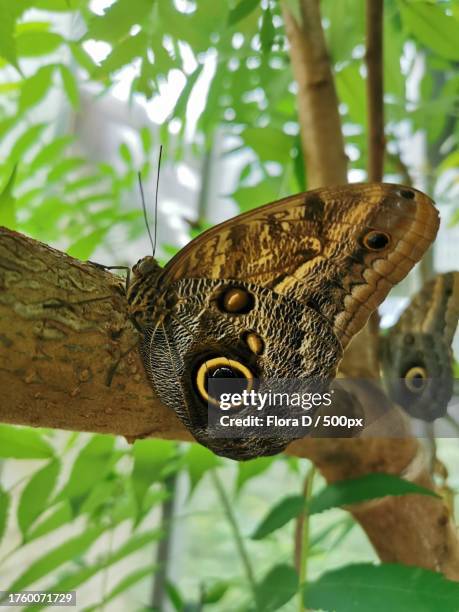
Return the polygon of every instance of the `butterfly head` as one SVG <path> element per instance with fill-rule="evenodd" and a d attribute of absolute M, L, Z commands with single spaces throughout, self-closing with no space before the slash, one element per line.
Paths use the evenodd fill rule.
<path fill-rule="evenodd" d="M 129 314 L 135 325 L 139 330 L 143 330 L 155 315 L 153 314 L 161 304 L 159 284 L 163 269 L 154 257 L 150 256 L 146 256 L 138 261 L 132 268 L 132 277 L 127 290 L 127 297 Z"/>

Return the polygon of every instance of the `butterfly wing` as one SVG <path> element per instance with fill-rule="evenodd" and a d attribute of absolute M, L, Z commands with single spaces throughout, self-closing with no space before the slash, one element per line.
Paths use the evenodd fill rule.
<path fill-rule="evenodd" d="M 235 459 L 248 459 L 280 452 L 294 439 L 306 435 L 307 429 L 298 430 L 292 427 L 255 427 L 245 424 L 241 431 L 229 429 L 219 423 L 219 407 L 211 400 L 212 394 L 209 386 L 216 378 L 239 377 L 231 382 L 248 388 L 250 380 L 272 389 L 269 381 L 279 385 L 279 391 L 285 394 L 286 386 L 302 380 L 306 386 L 311 380 L 326 385 L 328 379 L 333 378 L 342 355 L 342 348 L 330 325 L 320 314 L 291 298 L 277 294 L 267 288 L 245 282 L 243 291 L 252 298 L 251 308 L 236 314 L 222 309 L 220 296 L 240 287 L 240 283 L 225 280 L 199 279 L 183 279 L 174 283 L 174 295 L 167 315 L 159 323 L 146 329 L 141 346 L 141 350 L 148 377 L 163 403 L 174 410 L 187 428 L 197 440 L 218 454 Z M 228 411 L 241 419 L 255 415 L 265 415 L 267 408 L 260 412 L 250 406 Z M 275 407 L 275 415 L 293 417 L 294 409 L 284 404 Z M 299 420 L 306 411 L 298 406 Z M 234 394 L 239 387 L 228 387 Z"/>
<path fill-rule="evenodd" d="M 164 271 L 163 282 L 171 283 L 182 278 L 234 279 L 269 288 L 277 293 L 291 297 L 315 309 L 329 320 L 343 347 L 363 326 L 371 313 L 383 300 L 393 285 L 400 281 L 423 255 L 435 237 L 438 227 L 438 214 L 430 198 L 418 191 L 398 185 L 382 184 L 351 184 L 343 186 L 319 189 L 287 198 L 256 209 L 214 227 L 190 243 L 169 262 Z"/>
<path fill-rule="evenodd" d="M 415 295 L 397 322 L 382 340 L 381 364 L 391 397 L 411 415 L 424 420 L 431 421 L 444 415 L 453 390 L 453 359 L 451 347 L 459 318 L 459 272 L 450 272 L 436 276 L 425 284 L 421 290 Z"/>

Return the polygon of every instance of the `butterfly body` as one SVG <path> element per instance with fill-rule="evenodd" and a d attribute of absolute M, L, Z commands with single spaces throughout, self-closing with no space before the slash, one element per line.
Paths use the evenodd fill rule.
<path fill-rule="evenodd" d="M 210 229 L 181 250 L 162 270 L 152 258 L 144 258 L 133 268 L 134 280 L 128 291 L 130 314 L 142 331 L 141 352 L 149 380 L 162 401 L 174 410 L 195 438 L 219 454 L 240 459 L 280 452 L 289 442 L 281 431 L 262 439 L 249 431 L 239 439 L 226 439 L 210 435 L 206 428 L 208 410 L 212 403 L 207 391 L 208 379 L 228 374 L 248 381 L 273 378 L 330 380 L 334 376 L 346 345 L 362 327 L 393 285 L 404 277 L 429 246 L 437 231 L 438 215 L 429 198 L 419 192 L 395 185 L 359 184 L 312 191 L 263 206 Z"/>

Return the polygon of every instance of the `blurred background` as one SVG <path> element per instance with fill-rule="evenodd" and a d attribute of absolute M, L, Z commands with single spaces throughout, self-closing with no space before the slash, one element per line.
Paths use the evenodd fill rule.
<path fill-rule="evenodd" d="M 299 140 L 295 93 L 281 11 L 277 1 L 181 0 L 89 0 L 1 0 L 0 59 L 0 192 L 12 194 L 13 205 L 0 211 L 0 222 L 84 260 L 89 259 L 108 265 L 132 265 L 151 250 L 142 214 L 136 173 L 142 173 L 148 213 L 153 223 L 159 146 L 164 146 L 158 203 L 158 258 L 164 263 L 194 236 L 213 224 L 260 205 L 308 189 Z M 283 456 L 240 464 L 215 458 L 204 448 L 149 439 L 131 447 L 123 440 L 53 431 L 28 431 L 0 425 L 0 528 L 0 589 L 47 588 L 78 591 L 78 609 L 244 610 L 250 608 L 250 571 L 263 578 L 273 565 L 293 562 L 294 526 L 291 522 L 260 541 L 248 538 L 270 508 L 287 495 L 301 493 L 309 462 Z M 381 308 L 382 327 L 393 325 L 410 296 L 432 273 L 455 269 L 459 260 L 458 44 L 459 2 L 385 1 L 385 102 L 387 149 L 385 181 L 411 184 L 435 197 L 443 223 L 433 250 L 406 281 L 397 286 Z M 364 48 L 364 3 L 359 0 L 321 0 L 323 23 L 335 71 L 351 182 L 366 181 L 366 126 Z M 330 510 L 311 519 L 310 577 L 350 562 L 377 560 L 360 527 L 343 510 Z M 456 439 L 437 440 L 437 453 L 449 471 L 448 485 L 453 496 L 459 486 L 459 449 Z M 294 600 L 273 609 L 295 610 Z M 317 475 L 313 488 L 318 491 L 324 483 Z"/>

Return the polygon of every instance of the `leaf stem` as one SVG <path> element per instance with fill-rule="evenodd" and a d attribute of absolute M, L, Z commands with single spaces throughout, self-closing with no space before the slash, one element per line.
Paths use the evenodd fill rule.
<path fill-rule="evenodd" d="M 304 612 L 305 608 L 305 596 L 307 584 L 307 576 L 308 562 L 310 543 L 310 520 L 308 509 L 308 504 L 312 495 L 313 482 L 315 473 L 315 466 L 311 465 L 306 477 L 304 490 L 305 496 L 305 507 L 302 524 L 301 543 L 299 553 L 299 566 L 298 570 L 299 578 L 299 587 L 298 612 Z"/>
<path fill-rule="evenodd" d="M 210 470 L 210 475 L 216 490 L 224 511 L 225 516 L 232 530 L 237 549 L 246 573 L 247 580 L 253 593 L 255 600 L 257 595 L 256 584 L 254 574 L 249 555 L 245 547 L 242 535 L 239 528 L 236 518 L 233 512 L 231 504 L 224 487 L 219 477 L 215 468 Z"/>

